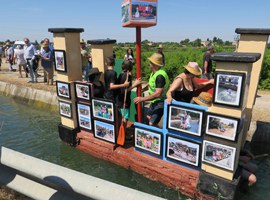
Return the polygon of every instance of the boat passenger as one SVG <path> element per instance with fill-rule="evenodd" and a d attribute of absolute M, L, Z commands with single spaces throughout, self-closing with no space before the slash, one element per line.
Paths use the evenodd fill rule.
<path fill-rule="evenodd" d="M 179 74 L 174 80 L 169 89 L 167 93 L 167 103 L 170 104 L 172 100 L 180 101 L 190 103 L 193 97 L 195 89 L 199 89 L 199 88 L 209 84 L 214 84 L 214 79 L 199 84 L 193 79 L 197 76 L 201 75 L 202 72 L 198 65 L 198 63 L 194 62 L 189 62 L 188 65 L 184 66 L 185 69 L 183 73 Z"/>
<path fill-rule="evenodd" d="M 164 107 L 164 101 L 166 98 L 166 93 L 169 87 L 169 79 L 167 74 L 163 67 L 162 55 L 158 53 L 155 53 L 150 57 L 148 59 L 150 62 L 150 67 L 152 70 L 148 84 L 148 86 L 142 89 L 142 92 L 146 91 L 148 87 L 149 96 L 139 97 L 134 98 L 134 103 L 137 104 L 142 102 L 149 101 L 151 102 L 147 115 L 147 117 L 149 120 L 149 125 L 153 126 L 151 125 L 157 126 L 163 115 Z"/>

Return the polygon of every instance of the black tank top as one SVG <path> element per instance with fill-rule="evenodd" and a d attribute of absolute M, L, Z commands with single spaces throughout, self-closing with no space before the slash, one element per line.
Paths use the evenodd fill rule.
<path fill-rule="evenodd" d="M 190 103 L 190 102 L 193 97 L 193 93 L 194 93 L 193 89 L 192 91 L 186 89 L 183 81 L 183 87 L 181 91 L 178 90 L 178 91 L 175 90 L 172 94 L 172 98 L 176 100 L 176 101 L 187 102 L 185 103 Z M 193 82 L 192 84 L 192 85 L 194 89 Z"/>

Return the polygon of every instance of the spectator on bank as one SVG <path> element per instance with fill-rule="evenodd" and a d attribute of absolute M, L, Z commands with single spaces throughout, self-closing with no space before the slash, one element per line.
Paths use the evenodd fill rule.
<path fill-rule="evenodd" d="M 19 69 L 19 78 L 20 78 L 24 77 L 22 75 L 22 66 L 23 68 L 25 73 L 25 77 L 28 77 L 28 74 L 26 70 L 26 62 L 24 58 L 24 51 L 22 45 L 17 45 L 15 50 L 14 51 L 14 64 L 17 64 Z"/>
<path fill-rule="evenodd" d="M 50 44 L 50 40 L 47 38 L 46 37 L 43 41 L 42 39 L 40 53 L 42 54 L 44 50 L 44 48 L 42 46 L 43 44 L 48 45 L 49 48 L 52 53 L 53 56 L 54 54 L 53 55 L 54 51 L 54 47 Z M 44 79 L 44 83 L 46 83 L 48 82 L 47 78 L 48 80 L 47 74 L 48 73 L 44 70 L 43 69 Z M 54 59 L 52 56 L 52 61 Z"/>
<path fill-rule="evenodd" d="M 89 70 L 89 66 L 88 61 L 90 56 L 89 53 L 89 49 L 87 49 L 85 43 L 83 39 L 81 39 L 80 42 L 81 55 L 82 65 L 82 70 L 84 78 L 84 81 L 88 81 L 88 75 L 90 68 Z"/>
<path fill-rule="evenodd" d="M 148 59 L 150 62 L 150 67 L 152 70 L 148 84 L 148 87 L 146 87 L 142 89 L 142 93 L 143 92 L 148 88 L 149 96 L 142 97 L 138 97 L 134 98 L 134 103 L 137 104 L 142 102 L 149 101 L 151 102 L 148 112 L 146 115 L 148 120 L 149 120 L 149 125 L 156 126 L 157 126 L 159 122 L 163 115 L 164 107 L 164 101 L 166 98 L 166 93 L 169 87 L 170 82 L 167 74 L 163 67 L 162 55 L 158 53 L 155 53 L 150 57 Z"/>
<path fill-rule="evenodd" d="M 161 54 L 162 56 L 162 61 L 164 67 L 165 64 L 165 57 L 163 51 L 163 47 L 161 43 L 157 49 L 157 53 Z"/>
<path fill-rule="evenodd" d="M 119 120 L 119 123 L 122 119 L 124 123 L 124 126 L 126 126 L 127 119 L 128 119 L 130 115 L 131 95 L 131 90 L 141 84 L 141 79 L 136 79 L 133 85 L 132 82 L 132 74 L 133 64 L 132 62 L 128 60 L 124 60 L 124 61 L 122 64 L 122 71 L 119 76 L 117 81 L 119 84 L 123 84 L 127 81 L 126 80 L 129 82 L 129 86 L 126 88 L 121 88 L 117 98 L 117 104 L 119 107 L 120 116 L 123 118 Z M 126 101 L 124 102 L 125 95 L 125 91 L 127 88 Z M 125 103 L 125 108 L 124 106 Z"/>
<path fill-rule="evenodd" d="M 107 99 L 115 101 L 118 93 L 118 89 L 127 87 L 129 86 L 129 82 L 127 81 L 121 84 L 117 84 L 117 74 L 114 70 L 115 60 L 113 56 L 109 56 L 111 57 L 107 57 L 106 61 L 107 67 L 107 69 L 104 74 L 105 86 L 105 90 L 104 97 Z"/>
<path fill-rule="evenodd" d="M 13 70 L 12 66 L 14 62 L 13 57 L 14 59 L 14 51 L 12 45 L 9 44 L 11 43 L 8 43 L 6 44 L 7 48 L 7 53 L 6 53 L 9 64 L 9 69 L 10 71 L 14 71 L 14 68 Z M 16 69 L 15 70 L 16 72 Z"/>
<path fill-rule="evenodd" d="M 190 62 L 183 68 L 185 68 L 184 72 L 178 75 L 174 80 L 169 89 L 167 93 L 167 103 L 170 104 L 172 100 L 180 101 L 190 103 L 193 97 L 195 89 L 199 89 L 198 88 L 208 84 L 214 84 L 214 79 L 209 80 L 209 81 L 199 84 L 198 85 L 194 79 L 197 76 L 201 75 L 201 70 L 196 62 Z"/>
<path fill-rule="evenodd" d="M 203 59 L 202 76 L 203 79 L 207 79 L 208 80 L 213 79 L 212 70 L 212 61 L 211 56 L 214 52 L 214 47 L 210 46 L 207 48 L 207 52 L 204 54 Z"/>
<path fill-rule="evenodd" d="M 133 51 L 131 48 L 128 48 L 124 57 L 124 60 L 128 60 L 128 61 L 132 62 L 133 65 L 135 63 Z"/>
<path fill-rule="evenodd" d="M 29 68 L 30 75 L 31 79 L 29 82 L 30 83 L 37 83 L 37 79 L 36 62 L 36 56 L 35 58 L 36 49 L 33 44 L 32 45 L 27 37 L 25 37 L 24 40 L 25 45 L 24 46 L 24 57 L 26 61 L 27 65 Z"/>
<path fill-rule="evenodd" d="M 53 53 L 49 47 L 49 44 L 45 42 L 44 41 L 42 45 L 41 58 L 41 65 L 43 68 L 45 73 L 47 84 L 49 84 L 53 85 Z"/>
<path fill-rule="evenodd" d="M 0 46 L 0 72 L 1 70 L 2 60 L 3 48 L 4 47 Z"/>

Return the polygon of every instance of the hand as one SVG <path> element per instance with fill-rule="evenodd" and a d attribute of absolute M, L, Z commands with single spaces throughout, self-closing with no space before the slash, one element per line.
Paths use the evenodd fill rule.
<path fill-rule="evenodd" d="M 134 103 L 137 104 L 141 102 L 143 102 L 143 97 L 135 97 L 134 99 Z"/>
<path fill-rule="evenodd" d="M 124 87 L 128 87 L 129 86 L 129 82 L 127 80 L 126 82 L 125 80 Z"/>
<path fill-rule="evenodd" d="M 141 78 L 139 78 L 135 80 L 134 85 L 136 88 L 137 86 L 142 84 Z"/>
<path fill-rule="evenodd" d="M 175 100 L 171 97 L 168 97 L 170 98 L 166 98 L 168 99 L 166 100 L 168 105 L 170 105 L 172 101 L 173 100 Z"/>
<path fill-rule="evenodd" d="M 214 79 L 210 79 L 209 82 L 210 84 L 214 84 Z"/>

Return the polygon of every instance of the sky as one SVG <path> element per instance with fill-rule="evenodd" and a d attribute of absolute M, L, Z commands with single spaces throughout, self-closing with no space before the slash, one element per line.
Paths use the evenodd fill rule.
<path fill-rule="evenodd" d="M 84 28 L 84 32 L 80 36 L 86 40 L 105 39 L 115 39 L 119 42 L 136 42 L 136 32 L 135 28 L 123 28 L 121 25 L 121 0 L 48 0 L 44 1 L 34 0 L 0 0 L 1 4 L 0 37 L 0 41 L 13 40 L 23 40 L 24 37 L 28 37 L 32 41 L 40 41 L 47 37 L 52 40 L 53 34 L 48 32 L 48 28 Z M 157 25 L 149 28 L 142 28 L 142 40 L 147 40 L 155 42 L 179 42 L 187 38 L 192 41 L 198 38 L 205 40 L 217 37 L 225 41 L 233 41 L 236 35 L 235 28 L 270 28 L 270 15 L 269 11 L 270 5 L 270 0 L 171 0 L 158 0 Z"/>

